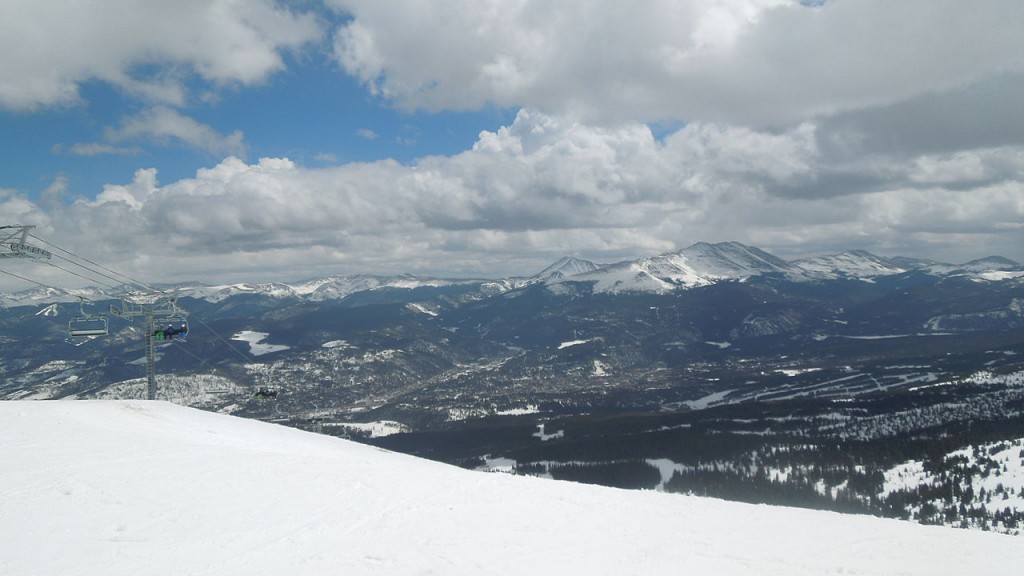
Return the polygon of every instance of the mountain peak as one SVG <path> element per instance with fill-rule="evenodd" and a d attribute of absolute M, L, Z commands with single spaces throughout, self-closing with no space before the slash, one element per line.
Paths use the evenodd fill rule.
<path fill-rule="evenodd" d="M 555 280 L 595 271 L 600 267 L 591 261 L 578 259 L 574 257 L 567 256 L 563 257 L 531 278 L 543 281 L 550 280 Z"/>
<path fill-rule="evenodd" d="M 723 280 L 739 280 L 766 273 L 791 271 L 791 267 L 787 262 L 762 250 L 735 242 L 712 243 L 700 242 L 679 251 L 610 265 L 571 277 L 567 281 L 595 281 L 593 291 L 597 293 L 640 292 L 666 293 L 679 288 L 691 288 L 708 285 Z"/>
<path fill-rule="evenodd" d="M 794 261 L 793 265 L 809 277 L 819 279 L 856 278 L 868 278 L 905 272 L 906 268 L 891 259 L 880 257 L 864 250 L 851 250 L 839 253 L 802 259 Z"/>
<path fill-rule="evenodd" d="M 956 267 L 961 270 L 977 272 L 1010 271 L 1019 271 L 1023 268 L 1021 264 L 1017 262 L 1001 256 L 989 256 L 982 258 L 973 260 Z"/>
<path fill-rule="evenodd" d="M 688 262 L 698 271 L 729 278 L 740 278 L 760 273 L 788 271 L 791 267 L 789 263 L 756 247 L 748 246 L 738 242 L 732 241 L 712 244 L 704 242 L 696 243 L 678 253 L 686 257 Z"/>

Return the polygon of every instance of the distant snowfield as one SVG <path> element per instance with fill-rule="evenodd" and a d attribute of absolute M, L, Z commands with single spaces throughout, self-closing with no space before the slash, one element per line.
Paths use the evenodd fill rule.
<path fill-rule="evenodd" d="M 334 348 L 340 348 L 344 349 L 353 347 L 345 340 L 335 340 L 326 342 L 321 347 L 331 349 Z"/>
<path fill-rule="evenodd" d="M 248 343 L 250 348 L 250 353 L 256 356 L 260 356 L 270 353 L 289 349 L 290 347 L 286 345 L 276 345 L 261 343 L 270 335 L 268 333 L 244 330 L 232 336 L 231 340 L 243 341 Z"/>
<path fill-rule="evenodd" d="M 858 516 L 737 503 L 652 492 L 629 491 L 525 477 L 474 472 L 321 435 L 160 402 L 132 401 L 0 402 L 0 575 L 173 575 L 502 574 L 773 574 L 786 575 L 857 574 L 1020 574 L 1024 553 L 1020 538 Z"/>
<path fill-rule="evenodd" d="M 585 344 L 596 339 L 587 339 L 585 340 L 576 340 L 563 342 L 559 344 L 558 349 L 561 350 L 566 348 L 580 345 Z"/>
<path fill-rule="evenodd" d="M 681 403 L 682 405 L 686 405 L 690 410 L 702 410 L 725 401 L 726 397 L 734 391 L 733 389 L 716 392 L 695 400 L 687 401 Z"/>
<path fill-rule="evenodd" d="M 334 423 L 326 424 L 326 426 L 344 428 L 359 431 L 368 434 L 371 438 L 375 438 L 387 436 L 408 431 L 407 427 L 399 422 L 391 421 L 377 421 L 366 423 Z"/>

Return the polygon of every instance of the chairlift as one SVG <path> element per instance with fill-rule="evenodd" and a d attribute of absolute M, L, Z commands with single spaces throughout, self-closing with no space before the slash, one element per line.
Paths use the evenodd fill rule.
<path fill-rule="evenodd" d="M 154 331 L 153 336 L 158 340 L 171 340 L 177 337 L 181 339 L 188 335 L 189 330 L 189 326 L 186 313 L 177 307 L 173 301 L 171 303 L 171 311 L 167 314 L 154 321 Z"/>
<path fill-rule="evenodd" d="M 80 315 L 69 321 L 69 333 L 71 337 L 103 336 L 109 334 L 109 325 L 108 320 L 105 316 L 89 314 L 84 311 L 84 299 L 80 299 Z"/>
<path fill-rule="evenodd" d="M 259 387 L 254 396 L 258 399 L 262 400 L 267 399 L 276 399 L 278 394 L 278 389 L 271 387 Z"/>
<path fill-rule="evenodd" d="M 108 335 L 109 331 L 108 321 L 106 317 L 100 316 L 92 316 L 90 317 L 76 317 L 69 322 L 69 332 L 71 337 L 99 336 Z"/>

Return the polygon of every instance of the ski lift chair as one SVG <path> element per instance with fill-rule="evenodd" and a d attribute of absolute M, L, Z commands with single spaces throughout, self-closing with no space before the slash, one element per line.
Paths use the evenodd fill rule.
<path fill-rule="evenodd" d="M 102 316 L 86 316 L 82 317 L 76 317 L 69 322 L 69 334 L 73 337 L 100 336 L 109 334 L 109 327 L 107 318 Z"/>
<path fill-rule="evenodd" d="M 105 316 L 88 314 L 84 310 L 84 306 L 83 301 L 80 301 L 80 315 L 71 320 L 68 327 L 70 336 L 75 337 L 101 336 L 109 334 L 109 325 L 108 320 Z"/>
<path fill-rule="evenodd" d="M 153 323 L 157 326 L 166 326 L 170 328 L 167 331 L 157 330 L 166 334 L 170 337 L 177 337 L 180 339 L 188 335 L 189 330 L 189 326 L 186 314 L 179 309 L 172 302 L 172 310 L 169 315 L 163 316 Z"/>
<path fill-rule="evenodd" d="M 260 387 L 257 391 L 254 397 L 260 400 L 271 399 L 276 399 L 279 391 L 275 388 L 269 387 Z"/>

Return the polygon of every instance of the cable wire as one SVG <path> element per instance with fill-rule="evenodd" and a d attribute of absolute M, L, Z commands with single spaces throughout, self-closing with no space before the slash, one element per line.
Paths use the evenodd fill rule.
<path fill-rule="evenodd" d="M 94 282 L 103 286 L 109 288 L 113 290 L 117 290 L 119 288 L 117 286 L 105 283 L 78 273 L 53 263 L 49 261 L 45 261 L 45 264 L 89 281 Z"/>
<path fill-rule="evenodd" d="M 199 316 L 190 313 L 189 316 L 194 318 L 205 327 L 219 339 L 227 345 L 230 349 L 247 363 L 252 362 L 252 359 L 246 356 L 241 352 L 232 344 L 217 332 Z"/>
<path fill-rule="evenodd" d="M 0 273 L 6 274 L 13 277 L 32 283 L 36 284 L 45 288 L 61 292 L 64 290 L 40 282 L 5 270 L 0 269 Z"/>
<path fill-rule="evenodd" d="M 87 258 L 83 257 L 32 234 L 29 234 L 30 237 L 39 241 L 57 250 L 86 262 L 102 270 L 121 277 L 122 278 L 116 278 L 95 270 L 90 271 L 114 281 L 124 284 L 127 283 L 133 284 L 146 290 L 154 292 L 161 292 L 155 288 L 131 277 L 113 270 L 95 262 Z M 62 259 L 83 268 L 88 269 L 88 267 L 72 261 L 62 256 L 58 255 Z"/>

